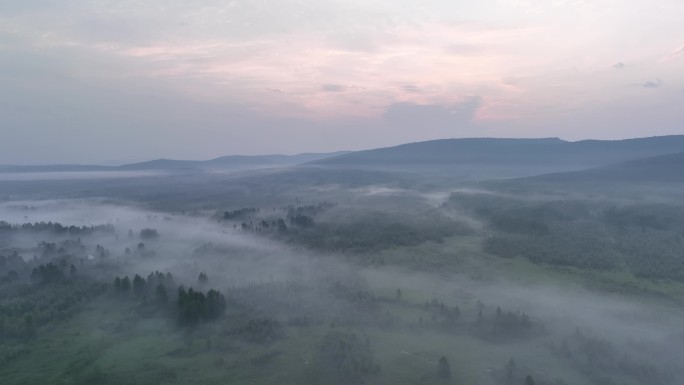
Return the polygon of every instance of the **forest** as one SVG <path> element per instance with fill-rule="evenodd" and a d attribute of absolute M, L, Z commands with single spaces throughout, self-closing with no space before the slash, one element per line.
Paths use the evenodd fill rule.
<path fill-rule="evenodd" d="M 336 168 L 323 164 L 245 172 L 193 172 L 138 177 L 0 181 L 0 385 L 29 384 L 315 384 L 650 385 L 678 385 L 684 377 L 684 328 L 684 208 L 681 191 L 675 181 L 595 184 L 596 175 L 621 166 L 531 177 L 490 179 L 494 169 L 473 170 L 475 178 L 437 168 L 431 171 Z M 592 183 L 580 182 L 586 174 Z"/>
<path fill-rule="evenodd" d="M 284 190 L 277 196 L 258 192 L 234 203 L 186 201 L 180 196 L 164 209 L 154 194 L 135 202 L 112 198 L 63 197 L 58 200 L 33 200 L 29 205 L 11 200 L 0 202 L 0 361 L 0 383 L 109 384 L 237 383 L 358 384 L 551 384 L 676 384 L 684 375 L 684 367 L 678 358 L 684 344 L 680 307 L 684 298 L 684 261 L 683 257 L 684 208 L 677 199 L 635 199 L 630 196 L 597 196 L 592 193 L 545 192 L 532 196 L 510 185 L 427 186 L 422 178 L 413 185 L 316 187 L 318 182 L 296 186 L 271 182 Z M 262 186 L 251 176 L 245 186 Z"/>

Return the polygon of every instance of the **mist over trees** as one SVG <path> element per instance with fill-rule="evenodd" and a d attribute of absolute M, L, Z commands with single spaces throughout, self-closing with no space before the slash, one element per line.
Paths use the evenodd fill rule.
<path fill-rule="evenodd" d="M 402 170 L 374 169 L 387 154 L 379 152 L 374 167 L 342 168 L 326 162 L 292 168 L 238 173 L 189 172 L 141 178 L 0 182 L 0 383 L 108 384 L 239 383 L 294 384 L 678 385 L 684 377 L 682 328 L 684 281 L 684 208 L 680 186 L 676 181 L 637 183 L 633 172 L 619 173 L 620 185 L 577 182 L 624 166 L 524 178 L 490 180 L 492 168 L 463 168 L 466 177 L 445 166 Z M 676 162 L 677 156 L 639 162 L 638 170 L 665 162 Z M 513 166 L 507 171 L 526 176 L 530 168 Z M 540 146 L 566 146 L 554 140 L 533 143 Z M 661 179 L 667 173 L 651 173 Z"/>

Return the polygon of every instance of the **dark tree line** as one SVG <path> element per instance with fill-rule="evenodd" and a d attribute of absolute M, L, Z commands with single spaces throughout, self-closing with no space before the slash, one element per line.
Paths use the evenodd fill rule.
<path fill-rule="evenodd" d="M 293 217 L 298 215 L 311 216 L 315 216 L 327 210 L 336 206 L 336 204 L 331 202 L 326 201 L 313 205 L 295 206 L 291 206 L 287 207 L 288 217 Z"/>
<path fill-rule="evenodd" d="M 37 267 L 32 269 L 31 276 L 32 283 L 43 285 L 57 283 L 65 281 L 68 277 L 72 278 L 76 276 L 76 268 L 72 263 L 68 268 L 65 261 L 63 268 L 51 262 L 49 263 L 40 265 Z"/>
<path fill-rule="evenodd" d="M 27 264 L 25 260 L 19 255 L 17 251 L 13 251 L 9 256 L 0 255 L 0 272 L 8 274 L 11 272 L 15 272 L 11 275 L 17 274 L 18 271 L 26 268 Z"/>
<path fill-rule="evenodd" d="M 275 232 L 279 234 L 285 234 L 288 230 L 288 226 L 283 218 L 279 218 L 269 221 L 263 219 L 255 225 L 252 221 L 246 222 L 241 222 L 241 228 L 243 231 L 258 232 Z"/>
<path fill-rule="evenodd" d="M 109 224 L 105 225 L 87 226 L 66 226 L 56 222 L 43 222 L 27 223 L 18 225 L 14 225 L 4 221 L 0 221 L 0 234 L 5 233 L 9 233 L 22 231 L 31 232 L 46 232 L 58 235 L 80 236 L 91 235 L 98 232 L 111 233 L 115 232 L 114 226 Z"/>
<path fill-rule="evenodd" d="M 79 239 L 73 240 L 70 239 L 59 242 L 47 242 L 43 241 L 38 244 L 39 249 L 41 249 L 40 259 L 47 259 L 60 257 L 71 256 L 83 258 L 87 253 L 86 248 Z M 98 253 L 99 249 L 95 251 Z"/>
<path fill-rule="evenodd" d="M 201 322 L 207 322 L 217 318 L 226 310 L 226 302 L 225 298 L 219 291 L 212 289 L 208 291 L 206 295 L 200 291 L 196 291 L 191 287 L 187 290 L 181 285 L 178 289 L 177 303 L 178 321 L 181 326 L 195 326 Z"/>
<path fill-rule="evenodd" d="M 35 284 L 25 283 L 19 281 L 5 282 L 0 285 L 0 316 L 0 339 L 23 339 L 33 337 L 41 326 L 62 321 L 71 317 L 79 312 L 82 304 L 100 295 L 106 289 L 106 285 L 101 284 L 87 277 L 69 278 L 70 268 L 67 268 L 66 273 L 56 264 L 49 263 L 37 267 L 33 276 Z"/>
<path fill-rule="evenodd" d="M 319 214 L 331 208 L 337 206 L 333 203 L 329 202 L 322 202 L 315 205 L 309 205 L 293 207 L 293 206 L 288 207 L 287 219 L 289 220 L 290 225 L 302 228 L 308 228 L 314 226 L 314 217 Z"/>
<path fill-rule="evenodd" d="M 486 314 L 484 306 L 479 306 L 477 316 L 474 327 L 475 334 L 481 338 L 495 342 L 505 342 L 517 339 L 528 338 L 543 331 L 543 326 L 534 324 L 526 313 L 517 311 L 504 311 L 498 306 L 493 314 Z"/>
<path fill-rule="evenodd" d="M 413 216 L 399 216 L 395 214 L 383 212 L 374 212 L 370 213 L 360 213 L 352 219 L 342 219 L 334 221 L 317 221 L 314 226 L 309 227 L 291 226 L 294 230 L 286 232 L 291 241 L 309 246 L 315 249 L 334 252 L 357 253 L 366 253 L 396 247 L 417 245 L 427 241 L 441 241 L 445 238 L 457 234 L 468 234 L 472 231 L 465 225 L 451 220 L 439 214 L 429 213 Z"/>
<path fill-rule="evenodd" d="M 313 227 L 314 225 L 314 221 L 313 217 L 301 214 L 295 214 L 297 215 L 289 216 L 289 221 L 291 226 L 297 226 L 302 228 L 306 228 Z"/>
<path fill-rule="evenodd" d="M 583 269 L 610 270 L 626 270 L 640 278 L 684 281 L 684 235 L 684 206 L 677 204 L 647 204 L 609 205 L 590 201 L 561 200 L 549 202 L 533 202 L 517 200 L 513 198 L 453 195 L 449 203 L 477 215 L 488 223 L 490 232 L 484 243 L 484 250 L 494 255 L 506 258 L 523 257 L 534 263 L 573 267 Z"/>
<path fill-rule="evenodd" d="M 279 218 L 245 219 L 238 227 L 244 231 L 273 234 L 292 242 L 300 243 L 316 249 L 338 252 L 362 253 L 381 250 L 393 247 L 417 245 L 427 241 L 440 241 L 446 237 L 457 234 L 469 234 L 473 231 L 468 226 L 450 219 L 436 211 L 418 213 L 417 215 L 407 216 L 378 211 L 374 212 L 363 212 L 356 216 L 345 215 L 333 221 L 321 221 L 316 218 L 318 214 L 335 206 L 333 203 L 326 202 L 315 205 L 288 207 L 286 216 Z"/>
<path fill-rule="evenodd" d="M 240 338 L 248 342 L 260 344 L 268 344 L 277 340 L 284 336 L 284 331 L 282 325 L 277 319 L 269 317 L 264 318 L 250 318 L 245 324 L 233 329 L 229 330 L 227 334 Z"/>
<path fill-rule="evenodd" d="M 366 337 L 361 337 L 353 333 L 331 330 L 323 338 L 313 363 L 313 374 L 319 383 L 332 384 L 355 385 L 362 384 L 369 378 L 379 373 L 380 367 L 375 361 L 370 344 L 370 340 Z"/>
<path fill-rule="evenodd" d="M 430 301 L 426 301 L 423 306 L 425 310 L 429 311 L 431 314 L 431 319 L 433 324 L 443 329 L 448 330 L 452 329 L 458 325 L 458 321 L 461 315 L 460 307 L 456 306 L 450 307 L 434 298 Z"/>
<path fill-rule="evenodd" d="M 116 277 L 113 282 L 114 291 L 120 294 L 127 294 L 132 292 L 137 297 L 145 297 L 153 295 L 155 299 L 161 300 L 165 303 L 169 296 L 166 292 L 166 288 L 171 287 L 175 287 L 175 281 L 173 276 L 169 271 L 165 274 L 157 271 L 151 273 L 145 278 L 137 274 L 132 279 L 127 276 L 121 277 Z"/>
<path fill-rule="evenodd" d="M 155 229 L 149 228 L 145 228 L 140 231 L 140 238 L 144 240 L 152 240 L 157 239 L 159 238 L 159 234 L 157 230 Z"/>
<path fill-rule="evenodd" d="M 254 207 L 250 207 L 246 208 L 243 208 L 231 211 L 224 211 L 221 217 L 224 220 L 232 220 L 243 219 L 247 216 L 257 214 L 260 210 Z"/>
<path fill-rule="evenodd" d="M 179 326 L 195 326 L 202 322 L 208 322 L 216 319 L 226 310 L 226 299 L 218 290 L 210 289 L 206 294 L 200 290 L 196 290 L 191 287 L 187 289 L 182 285 L 177 286 L 171 273 L 162 273 L 157 271 L 149 274 L 146 278 L 138 274 L 134 275 L 132 279 L 127 276 L 114 278 L 113 285 L 115 293 L 126 297 L 130 295 L 134 298 L 141 299 L 144 303 L 153 298 L 151 303 L 171 311 L 176 316 Z M 168 289 L 172 287 L 177 287 L 177 291 L 175 307 L 169 309 L 170 297 Z M 208 282 L 207 274 L 201 273 L 198 281 Z"/>
<path fill-rule="evenodd" d="M 551 345 L 552 351 L 570 362 L 574 367 L 587 376 L 596 384 L 618 384 L 618 378 L 625 376 L 629 377 L 637 383 L 647 385 L 664 385 L 677 383 L 676 379 L 684 375 L 684 369 L 678 356 L 672 356 L 672 352 L 658 348 L 656 352 L 644 354 L 645 346 L 635 346 L 636 351 L 630 354 L 628 350 L 620 349 L 607 339 L 596 337 L 577 329 L 572 334 L 561 339 L 560 343 Z"/>
<path fill-rule="evenodd" d="M 371 314 L 377 311 L 380 306 L 378 299 L 369 291 L 364 288 L 338 281 L 336 281 L 329 289 L 330 293 L 335 297 L 348 302 L 364 313 Z"/>

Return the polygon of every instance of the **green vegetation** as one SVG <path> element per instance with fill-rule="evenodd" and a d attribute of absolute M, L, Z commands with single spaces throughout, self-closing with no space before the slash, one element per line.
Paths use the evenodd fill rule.
<path fill-rule="evenodd" d="M 415 183 L 395 177 L 394 184 L 368 189 L 379 174 L 337 170 L 328 175 L 318 170 L 274 172 L 269 182 L 256 175 L 214 182 L 196 176 L 168 178 L 195 187 L 204 183 L 197 193 L 188 186 L 172 190 L 144 185 L 136 202 L 162 211 L 151 212 L 114 203 L 111 217 L 86 220 L 53 212 L 54 222 L 0 223 L 0 384 L 326 384 L 641 385 L 677 385 L 683 376 L 681 322 L 684 299 L 684 208 L 679 201 L 593 196 L 579 192 L 535 196 L 510 190 L 446 192 L 443 180 L 431 186 L 427 177 Z M 101 188 L 109 187 L 116 199 L 131 199 L 130 190 L 120 191 L 103 181 Z M 7 209 L 16 218 L 37 214 L 41 209 Z M 61 226 L 64 217 L 80 224 Z"/>
<path fill-rule="evenodd" d="M 473 231 L 465 224 L 451 220 L 434 210 L 425 209 L 409 217 L 379 210 L 362 210 L 336 207 L 333 203 L 326 203 L 288 208 L 285 218 L 275 216 L 255 217 L 248 222 L 241 222 L 242 231 L 272 234 L 290 243 L 301 244 L 316 250 L 330 252 L 341 252 L 349 254 L 369 253 L 398 247 L 419 245 L 428 241 L 441 241 L 450 236 L 469 234 Z"/>
<path fill-rule="evenodd" d="M 681 255 L 684 248 L 684 206 L 677 204 L 644 204 L 636 203 L 617 206 L 611 203 L 571 200 L 555 200 L 547 202 L 530 202 L 525 200 L 496 197 L 477 197 L 454 195 L 450 201 L 451 205 L 467 208 L 480 217 L 491 227 L 492 233 L 484 241 L 484 251 L 505 258 L 524 257 L 535 263 L 574 267 L 590 270 L 616 271 L 625 270 L 640 278 L 684 281 L 684 260 Z"/>

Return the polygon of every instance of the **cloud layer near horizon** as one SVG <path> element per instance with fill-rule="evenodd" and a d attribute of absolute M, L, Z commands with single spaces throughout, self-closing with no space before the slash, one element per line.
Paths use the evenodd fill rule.
<path fill-rule="evenodd" d="M 684 119 L 684 32 L 680 21 L 684 6 L 679 0 L 652 2 L 644 0 L 556 0 L 552 1 L 488 0 L 474 2 L 386 0 L 323 1 L 319 0 L 210 1 L 153 0 L 75 1 L 26 0 L 0 4 L 0 110 L 2 121 L 0 163 L 90 162 L 168 157 L 204 159 L 227 154 L 288 153 L 366 148 L 434 138 L 470 136 L 612 138 L 679 133 Z"/>

